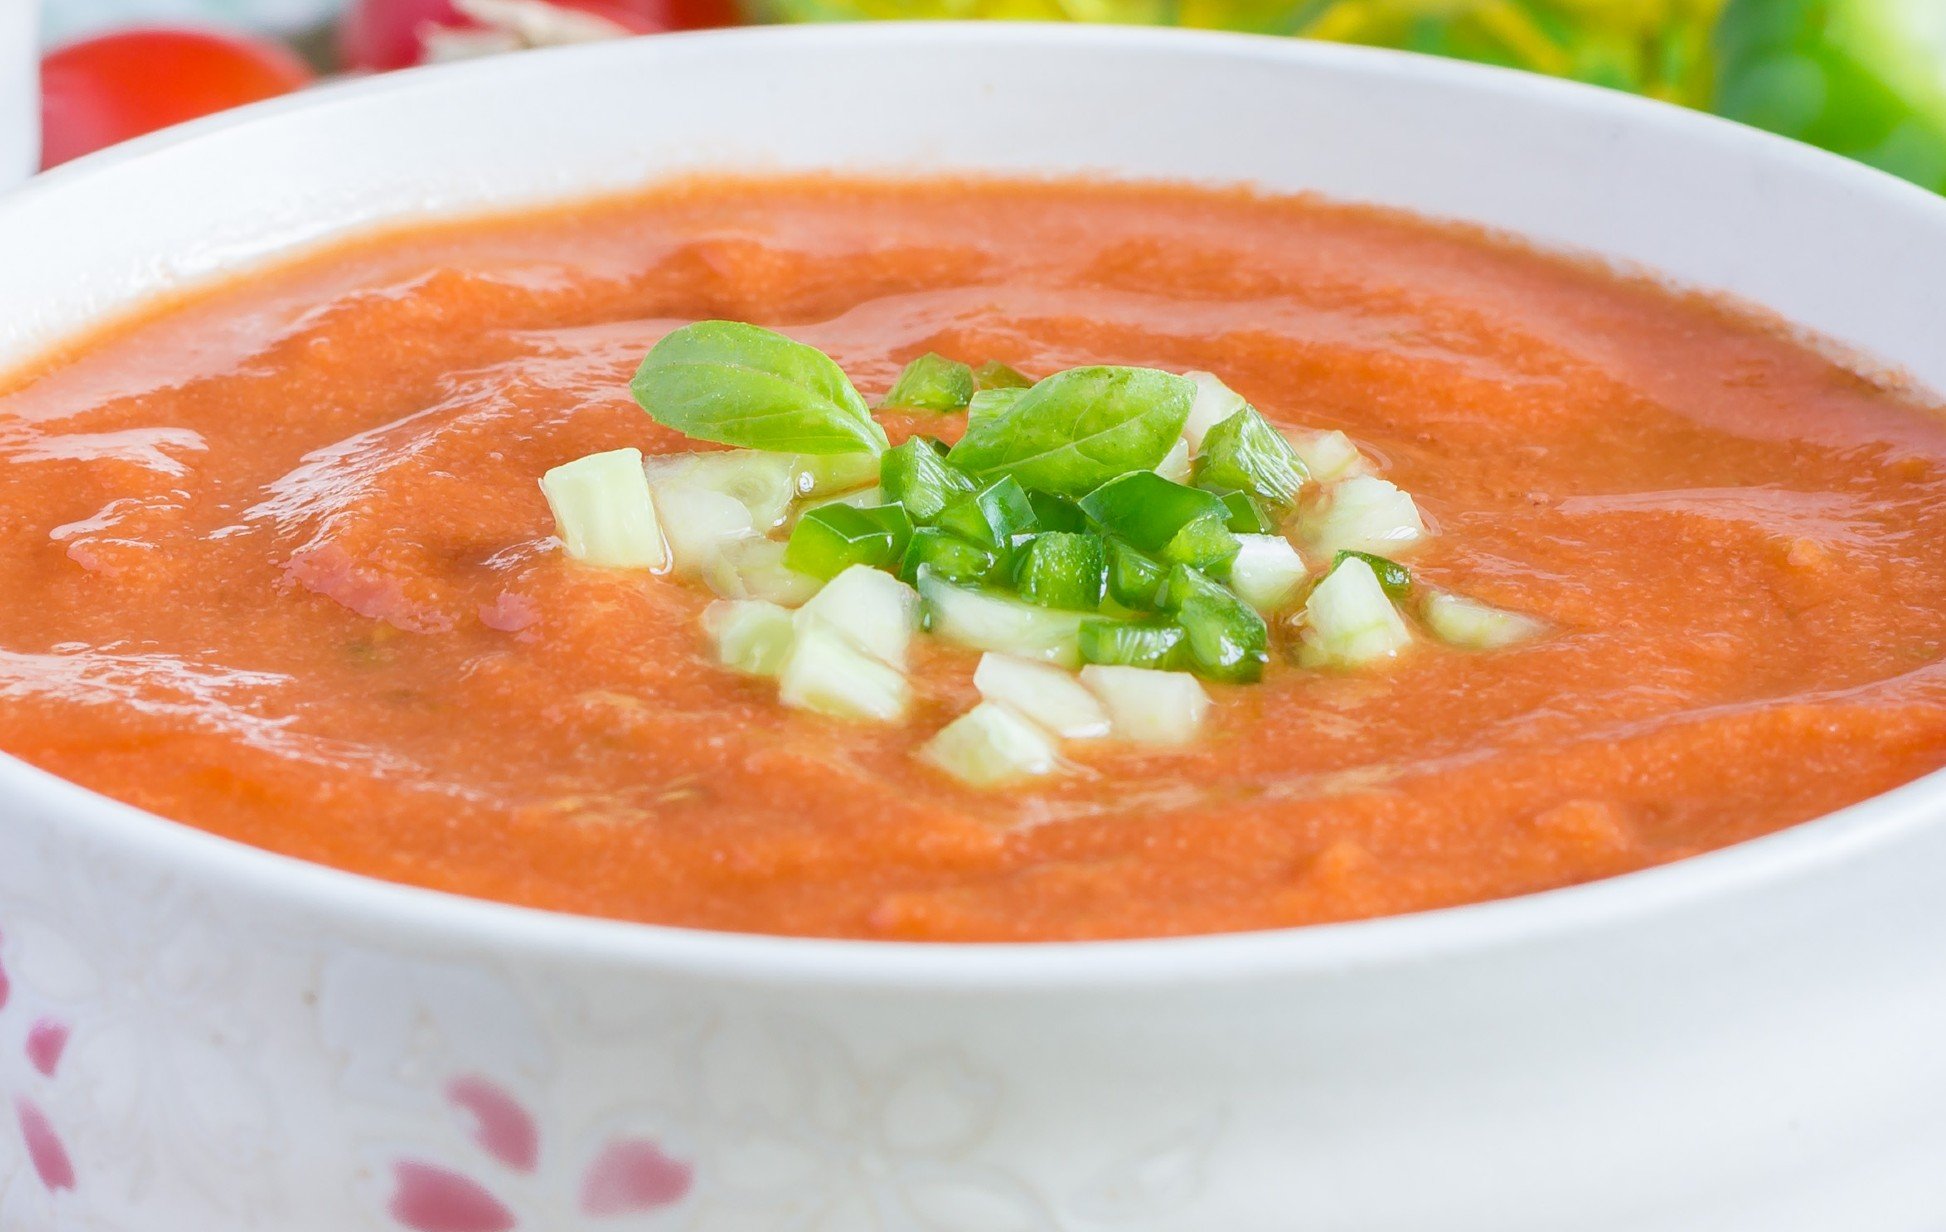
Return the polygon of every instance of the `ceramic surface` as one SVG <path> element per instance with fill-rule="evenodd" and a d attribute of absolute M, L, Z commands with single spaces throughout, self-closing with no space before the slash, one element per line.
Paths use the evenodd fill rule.
<path fill-rule="evenodd" d="M 10 1232 L 605 1232 L 1567 1232 L 1937 1232 L 1946 1213 L 1946 781 L 1937 776 L 1832 817 L 1746 846 L 1588 887 L 1408 918 L 1239 937 L 1087 945 L 928 947 L 736 937 L 551 916 L 384 885 L 254 852 L 141 814 L 0 760 L 0 1228 Z M 20 359 L 121 305 L 378 221 L 554 199 L 700 167 L 1084 171 L 1307 189 L 1475 220 L 1734 292 L 1945 386 L 1946 202 L 1835 158 L 1635 98 L 1412 57 L 1268 40 L 1136 30 L 868 26 L 672 36 L 398 75 L 270 104 L 71 165 L 0 201 L 0 363 Z"/>

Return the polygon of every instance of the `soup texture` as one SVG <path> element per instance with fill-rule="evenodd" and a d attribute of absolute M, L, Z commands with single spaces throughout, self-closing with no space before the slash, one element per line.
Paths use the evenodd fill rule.
<path fill-rule="evenodd" d="M 1421 910 L 1580 883 L 1718 848 L 1832 811 L 1946 765 L 1946 423 L 1917 398 L 1852 372 L 1767 321 L 1489 237 L 1377 211 L 1214 191 L 1098 183 L 700 181 L 566 210 L 373 237 L 171 304 L 48 359 L 0 393 L 0 749 L 161 816 L 267 849 L 387 879 L 544 908 L 713 929 L 895 939 L 1043 941 L 1259 929 Z M 537 478 L 594 451 L 696 449 L 630 400 L 628 379 L 657 339 L 702 317 L 762 323 L 831 354 L 872 401 L 922 352 L 1042 374 L 1086 363 L 1213 371 L 1277 424 L 1342 430 L 1419 504 L 1434 533 L 1410 560 L 1416 579 L 1544 620 L 1548 635 L 1493 653 L 1421 645 L 1371 671 L 1309 671 L 1276 654 L 1258 685 L 1216 685 L 1202 738 L 1177 750 L 1098 741 L 1069 750 L 1069 773 L 982 791 L 947 778 L 914 751 L 975 702 L 973 653 L 920 638 L 904 722 L 856 723 L 779 706 L 775 687 L 719 668 L 698 623 L 713 595 L 695 581 L 567 560 Z M 887 413 L 888 433 L 958 430 Z"/>

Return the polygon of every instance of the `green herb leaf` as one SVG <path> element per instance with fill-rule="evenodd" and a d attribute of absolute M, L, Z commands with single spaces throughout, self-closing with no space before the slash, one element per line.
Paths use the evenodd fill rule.
<path fill-rule="evenodd" d="M 696 439 L 771 451 L 821 455 L 883 451 L 888 441 L 852 384 L 835 362 L 816 349 L 757 326 L 731 321 L 702 321 L 681 328 L 664 337 L 647 355 L 630 385 L 634 398 L 656 421 Z"/>
<path fill-rule="evenodd" d="M 1066 495 L 1081 495 L 1126 472 L 1151 470 L 1160 463 L 1181 434 L 1196 390 L 1188 379 L 1154 369 L 1088 366 L 1048 376 L 998 412 L 971 417 L 967 434 L 948 455 L 955 465 L 979 478 L 1010 474 L 1025 487 Z"/>

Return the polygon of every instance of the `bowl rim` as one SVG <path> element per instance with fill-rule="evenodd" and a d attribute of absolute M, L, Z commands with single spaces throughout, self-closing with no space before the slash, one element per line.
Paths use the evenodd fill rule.
<path fill-rule="evenodd" d="M 245 844 L 129 805 L 0 752 L 0 797 L 30 802 L 81 841 L 244 896 L 273 897 L 282 906 L 442 939 L 572 960 L 769 986 L 888 988 L 924 991 L 1123 989 L 1410 966 L 1580 936 L 1809 877 L 1946 819 L 1946 768 L 1834 812 L 1741 843 L 1613 877 L 1501 899 L 1368 919 L 1246 932 L 1126 939 L 1025 942 L 921 942 L 740 933 L 612 919 L 523 906 L 384 880 Z M 586 62 L 652 60 L 666 49 L 753 41 L 898 47 L 939 43 L 1153 50 L 1259 59 L 1302 71 L 1313 66 L 1352 69 L 1375 78 L 1416 78 L 1578 111 L 1747 151 L 1847 182 L 1863 198 L 1946 213 L 1946 201 L 1888 174 L 1781 137 L 1661 101 L 1512 70 L 1403 52 L 1270 36 L 1171 28 L 1004 22 L 869 22 L 696 31 L 520 53 L 519 69 L 545 78 Z M 103 170 L 153 158 L 221 131 L 380 96 L 443 92 L 446 83 L 507 70 L 504 60 L 439 65 L 332 83 L 164 130 L 54 168 L 0 199 L 0 226 L 15 203 L 73 187 Z"/>

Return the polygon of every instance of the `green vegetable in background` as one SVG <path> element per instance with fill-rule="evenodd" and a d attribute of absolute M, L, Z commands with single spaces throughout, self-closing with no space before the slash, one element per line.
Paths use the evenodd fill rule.
<path fill-rule="evenodd" d="M 1946 191 L 1946 0 L 1732 0 L 1717 29 L 1718 81 L 1714 106 L 1721 114 L 1853 157 L 1938 191 Z"/>

